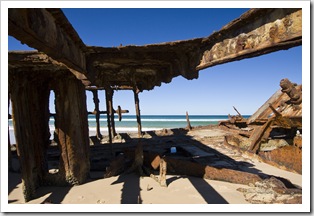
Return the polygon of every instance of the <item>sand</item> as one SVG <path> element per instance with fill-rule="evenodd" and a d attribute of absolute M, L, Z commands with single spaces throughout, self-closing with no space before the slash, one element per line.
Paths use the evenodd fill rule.
<path fill-rule="evenodd" d="M 152 177 L 139 177 L 136 173 L 124 174 L 108 178 L 104 178 L 104 172 L 90 172 L 91 179 L 84 184 L 71 187 L 40 187 L 37 191 L 38 197 L 26 204 L 37 204 L 41 203 L 66 204 L 251 204 L 239 189 L 240 188 L 248 190 L 254 186 L 230 183 L 221 181 L 211 180 L 188 176 L 171 175 L 167 175 L 167 183 L 168 187 L 161 187 Z M 289 180 L 297 187 L 302 188 L 302 175 L 295 173 L 283 170 L 259 161 L 257 157 L 242 154 L 223 145 L 223 137 L 229 132 L 213 128 L 191 130 L 187 135 L 193 139 L 198 141 L 204 145 L 214 149 L 236 161 L 241 161 L 252 164 L 249 171 L 259 172 L 265 174 L 278 176 Z M 10 204 L 20 204 L 25 203 L 23 198 L 21 181 L 19 173 L 9 173 L 9 194 L 8 199 Z M 210 211 L 209 206 L 204 209 Z M 183 208 L 188 205 L 183 205 Z"/>

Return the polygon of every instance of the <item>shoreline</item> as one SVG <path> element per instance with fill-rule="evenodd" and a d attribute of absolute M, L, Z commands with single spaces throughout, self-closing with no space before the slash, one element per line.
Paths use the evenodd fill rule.
<path fill-rule="evenodd" d="M 142 115 L 142 132 L 154 131 L 167 129 L 169 130 L 179 128 L 183 128 L 187 126 L 187 121 L 185 115 Z M 228 119 L 228 115 L 189 115 L 190 123 L 192 127 L 203 127 L 209 125 L 218 125 L 219 121 Z M 135 115 L 125 115 L 121 122 L 115 117 L 115 128 L 117 133 L 137 133 L 138 129 Z M 92 115 L 88 115 L 88 120 L 89 128 L 88 126 L 89 133 L 89 137 L 96 135 L 96 118 Z M 100 131 L 102 135 L 107 136 L 108 132 L 107 121 L 106 116 L 102 115 L 100 119 L 101 121 Z M 14 128 L 11 120 L 9 120 L 9 126 L 8 124 L 10 144 L 16 143 L 15 138 L 14 132 Z M 49 140 L 53 140 L 53 135 L 55 128 L 54 123 L 54 119 L 50 117 L 49 126 L 51 135 Z"/>

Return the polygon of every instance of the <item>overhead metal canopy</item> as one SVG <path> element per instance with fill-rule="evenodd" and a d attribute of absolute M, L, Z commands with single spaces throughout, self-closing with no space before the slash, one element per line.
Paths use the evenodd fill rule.
<path fill-rule="evenodd" d="M 90 84 L 86 77 L 88 72 L 86 70 L 85 46 L 86 47 L 71 24 L 63 13 L 61 9 L 57 9 L 49 8 L 45 9 L 35 8 L 9 8 L 8 27 L 9 25 L 9 34 L 18 40 L 37 50 L 46 54 L 58 62 L 63 64 L 79 79 L 85 84 Z"/>
<path fill-rule="evenodd" d="M 164 83 L 169 83 L 175 77 L 180 75 L 188 79 L 198 78 L 198 71 L 219 64 L 257 56 L 283 49 L 288 49 L 302 44 L 302 10 L 294 8 L 274 9 L 253 9 L 249 10 L 237 19 L 232 21 L 220 30 L 207 37 L 166 43 L 141 46 L 125 46 L 110 48 L 89 46 L 85 45 L 60 9 L 9 9 L 9 34 L 42 52 L 58 62 L 51 62 L 51 67 L 60 67 L 60 62 L 66 66 L 78 78 L 82 80 L 85 85 L 91 85 L 100 87 L 109 86 L 136 86 L 140 91 L 149 90 Z M 9 65 L 12 68 L 22 64 L 12 60 L 15 53 L 10 52 Z M 33 59 L 37 66 L 41 61 Z M 44 59 L 43 64 L 47 65 Z M 26 56 L 30 54 L 25 52 Z"/>

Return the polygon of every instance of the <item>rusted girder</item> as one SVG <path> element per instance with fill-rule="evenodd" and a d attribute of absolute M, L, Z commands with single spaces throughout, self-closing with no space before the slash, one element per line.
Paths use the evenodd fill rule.
<path fill-rule="evenodd" d="M 139 89 L 135 86 L 133 90 L 134 96 L 135 105 L 136 115 L 137 122 L 138 128 L 138 137 L 140 138 L 142 135 L 142 131 L 141 118 L 140 111 L 139 98 L 138 93 L 139 95 Z"/>
<path fill-rule="evenodd" d="M 102 139 L 102 136 L 100 130 L 100 117 L 99 102 L 100 102 L 98 96 L 98 91 L 96 90 L 92 90 L 93 95 L 93 99 L 95 107 L 94 112 L 95 112 L 96 122 L 96 136 L 98 139 Z"/>
<path fill-rule="evenodd" d="M 205 38 L 199 38 L 183 41 L 179 41 L 141 46 L 130 46 L 109 48 L 101 47 L 85 46 L 60 9 L 9 9 L 9 34 L 32 47 L 44 52 L 54 59 L 65 64 L 78 78 L 84 81 L 86 77 L 97 86 L 111 85 L 115 89 L 131 89 L 135 82 L 140 91 L 152 89 L 156 86 L 160 86 L 162 82 L 168 83 L 175 77 L 180 75 L 188 79 L 197 79 L 199 70 L 216 65 L 264 54 L 301 45 L 302 41 L 302 9 L 276 8 L 250 9 L 237 19 L 228 24 L 220 30 Z"/>
<path fill-rule="evenodd" d="M 111 109 L 112 103 L 112 93 L 110 88 L 108 89 L 106 89 L 105 94 L 106 105 L 107 113 L 106 111 L 107 117 L 108 134 L 109 138 L 109 143 L 112 144 L 112 124 L 110 116 L 110 112 L 109 110 Z"/>
<path fill-rule="evenodd" d="M 181 75 L 188 79 L 193 79 L 198 77 L 198 71 L 195 70 L 195 66 L 199 63 L 199 53 L 197 52 L 202 39 L 193 39 L 193 40 L 173 42 L 140 46 L 130 46 L 109 48 L 101 47 L 88 47 L 87 64 L 90 69 L 94 71 L 95 75 L 95 84 L 101 86 L 108 82 L 113 86 L 127 86 L 121 89 L 130 89 L 129 86 L 133 86 L 134 82 L 135 82 L 140 91 L 153 89 L 156 86 L 160 86 L 162 82 L 169 83 L 172 79 L 174 77 Z"/>
<path fill-rule="evenodd" d="M 262 180 L 262 179 L 259 175 L 241 171 L 224 168 L 217 168 L 212 166 L 204 165 L 194 162 L 183 160 L 176 159 L 169 157 L 165 157 L 161 158 L 158 154 L 150 153 L 144 153 L 144 160 L 146 164 L 151 164 L 152 168 L 156 169 L 160 166 L 162 166 L 161 169 L 160 177 L 165 176 L 164 172 L 170 173 L 174 173 L 180 175 L 186 175 L 204 178 L 214 180 L 219 180 L 233 183 L 250 185 Z"/>
<path fill-rule="evenodd" d="M 280 113 L 270 104 L 269 103 L 269 108 L 273 111 L 274 115 L 275 116 L 270 117 L 266 123 L 263 126 L 255 128 L 252 135 L 249 140 L 251 141 L 251 144 L 249 150 L 255 153 L 257 153 L 259 149 L 261 143 L 263 139 L 266 140 L 269 136 L 272 129 L 271 126 L 273 125 L 277 125 L 283 128 L 290 128 L 298 125 L 296 124 L 287 117 L 283 117 L 281 113 Z"/>
<path fill-rule="evenodd" d="M 186 110 L 186 114 L 187 126 L 186 128 L 189 130 L 193 129 L 192 128 L 192 127 L 190 123 L 188 112 Z"/>
<path fill-rule="evenodd" d="M 162 82 L 170 82 L 172 78 L 181 75 L 188 79 L 198 78 L 198 71 L 205 68 L 245 58 L 253 57 L 267 53 L 289 48 L 295 46 L 301 45 L 302 41 L 302 13 L 301 9 L 291 9 L 287 8 L 283 9 L 252 9 L 237 19 L 229 23 L 219 31 L 205 38 L 198 38 L 190 40 L 170 42 L 161 44 L 155 44 L 143 46 L 130 46 L 110 48 L 96 47 L 88 47 L 87 61 L 88 67 L 92 69 L 95 73 L 97 85 L 103 85 L 104 82 L 109 82 L 113 85 L 119 86 L 126 85 L 131 85 L 135 82 L 140 90 L 151 90 L 156 86 L 160 86 Z"/>
<path fill-rule="evenodd" d="M 122 119 L 122 113 L 129 113 L 129 111 L 127 110 L 122 110 L 120 105 L 119 107 L 118 105 L 118 109 L 114 111 L 116 112 L 114 113 L 117 113 L 119 118 L 119 121 L 123 120 Z"/>
<path fill-rule="evenodd" d="M 43 185 L 46 176 L 48 172 L 48 164 L 46 158 L 47 149 L 49 144 L 49 139 L 50 135 L 49 128 L 49 98 L 48 79 L 39 81 L 36 77 L 26 76 L 27 75 L 21 76 L 17 73 L 12 73 L 9 77 L 9 83 L 10 95 L 12 110 L 12 116 L 18 157 L 21 165 L 21 170 L 22 188 L 25 201 L 28 201 L 36 197 L 36 191 L 37 187 Z M 9 146 L 9 151 L 11 147 Z"/>
<path fill-rule="evenodd" d="M 78 35 L 61 10 L 59 9 L 25 8 L 9 8 L 8 18 L 9 34 L 27 45 L 47 54 L 55 60 L 62 63 L 79 79 L 86 85 L 91 84 L 87 79 L 87 74 L 85 56 L 85 45 Z"/>
<path fill-rule="evenodd" d="M 233 106 L 234 110 L 238 113 L 239 117 L 243 119 L 243 117 L 239 111 Z"/>
<path fill-rule="evenodd" d="M 195 68 L 199 70 L 216 65 L 261 55 L 278 50 L 287 49 L 296 46 L 301 45 L 302 41 L 302 9 L 276 8 L 272 9 L 266 8 L 260 9 L 252 9 L 242 15 L 242 16 L 226 25 L 220 31 L 216 32 L 203 40 L 203 55 L 199 65 Z"/>
<path fill-rule="evenodd" d="M 88 176 L 90 168 L 89 151 L 88 120 L 86 106 L 86 98 L 84 86 L 73 75 L 68 73 L 63 77 L 53 83 L 53 88 L 55 92 L 55 107 L 56 111 L 55 122 L 55 132 L 58 138 L 58 144 L 59 144 L 61 153 L 59 171 L 59 175 L 69 183 L 74 185 L 84 183 Z"/>
<path fill-rule="evenodd" d="M 259 121 L 265 123 L 272 114 L 277 115 L 277 122 L 282 118 L 287 119 L 289 127 L 302 127 L 302 85 L 292 86 L 289 87 L 290 91 L 286 87 L 281 80 L 281 86 L 282 84 L 285 90 L 278 90 L 258 109 L 247 121 L 247 125 L 259 123 Z M 285 91 L 289 91 L 290 93 L 294 91 L 293 96 L 290 97 Z M 295 88 L 295 92 L 293 89 L 291 88 Z M 296 100 L 291 99 L 295 98 Z"/>
<path fill-rule="evenodd" d="M 251 144 L 249 148 L 249 151 L 251 151 L 256 154 L 259 149 L 261 142 L 263 138 L 264 137 L 268 137 L 271 130 L 271 126 L 273 122 L 273 118 L 270 118 L 263 126 L 255 128 L 252 135 L 249 140 L 251 141 Z"/>

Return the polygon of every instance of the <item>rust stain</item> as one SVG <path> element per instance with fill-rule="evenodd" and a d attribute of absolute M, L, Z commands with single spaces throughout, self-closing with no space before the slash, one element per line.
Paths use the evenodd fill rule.
<path fill-rule="evenodd" d="M 258 153 L 260 157 L 261 157 L 266 161 L 273 162 L 280 166 L 284 166 L 285 167 L 289 170 L 294 170 L 298 173 L 302 174 L 302 151 L 300 148 L 293 146 L 287 146 L 268 152 L 260 152 Z"/>
<path fill-rule="evenodd" d="M 224 144 L 240 150 L 245 150 L 257 154 L 265 162 L 275 166 L 300 173 L 302 173 L 302 86 L 293 83 L 286 78 L 280 81 L 281 91 L 278 91 L 259 108 L 257 112 L 252 115 L 249 119 L 242 119 L 239 112 L 237 117 L 230 117 L 228 121 L 220 122 L 220 125 L 228 128 L 234 135 L 225 136 Z M 254 130 L 247 136 L 243 136 L 243 128 L 251 128 Z M 279 135 L 283 141 L 277 141 Z M 261 143 L 264 143 L 264 147 L 262 147 Z"/>

